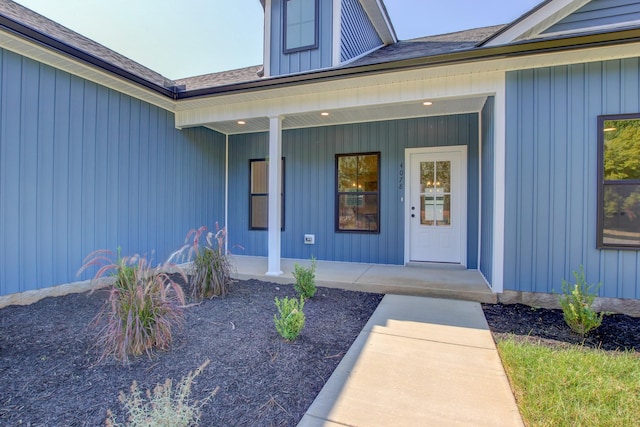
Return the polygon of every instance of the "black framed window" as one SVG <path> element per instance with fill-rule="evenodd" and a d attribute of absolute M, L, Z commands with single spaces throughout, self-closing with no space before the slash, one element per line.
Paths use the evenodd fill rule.
<path fill-rule="evenodd" d="M 640 249 L 640 113 L 634 114 L 603 116 L 598 116 L 598 217 L 597 221 L 598 235 L 597 248 Z"/>
<path fill-rule="evenodd" d="M 340 154 L 336 155 L 336 181 L 337 185 L 336 198 L 336 232 L 380 233 L 379 223 L 380 219 L 380 152 L 376 153 Z"/>
<path fill-rule="evenodd" d="M 252 230 L 264 230 L 268 229 L 268 191 L 269 186 L 268 163 L 268 159 L 251 159 L 249 168 L 250 174 L 249 181 L 250 185 L 249 194 L 249 228 Z M 281 229 L 284 230 L 284 185 L 285 159 L 282 158 L 281 170 L 282 174 L 281 185 Z"/>
<path fill-rule="evenodd" d="M 319 5 L 318 0 L 285 0 L 283 9 L 284 47 L 284 52 L 289 53 L 316 48 L 318 47 L 318 19 Z"/>

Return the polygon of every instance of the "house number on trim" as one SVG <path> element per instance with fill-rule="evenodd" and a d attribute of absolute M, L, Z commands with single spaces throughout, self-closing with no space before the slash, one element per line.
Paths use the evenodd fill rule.
<path fill-rule="evenodd" d="M 399 190 L 403 190 L 404 188 L 404 164 L 402 163 L 400 163 L 399 174 L 399 183 L 398 188 Z"/>

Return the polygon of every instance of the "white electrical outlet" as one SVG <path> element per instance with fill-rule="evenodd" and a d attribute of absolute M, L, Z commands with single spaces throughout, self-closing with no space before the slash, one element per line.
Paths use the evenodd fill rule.
<path fill-rule="evenodd" d="M 311 245 L 315 244 L 315 235 L 313 234 L 305 234 L 304 237 L 304 244 Z"/>

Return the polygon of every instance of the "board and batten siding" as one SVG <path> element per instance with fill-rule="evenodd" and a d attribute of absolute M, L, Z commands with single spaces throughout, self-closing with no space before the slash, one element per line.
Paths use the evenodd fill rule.
<path fill-rule="evenodd" d="M 122 255 L 139 254 L 150 256 L 159 263 L 181 245 L 188 230 L 201 225 L 212 226 L 224 216 L 224 136 L 203 128 L 175 130 L 173 113 L 4 50 L 0 54 L 0 291 L 2 295 L 38 289 L 81 280 L 76 275 L 85 256 L 98 249 L 122 250 Z"/>
<path fill-rule="evenodd" d="M 283 132 L 282 152 L 285 159 L 285 226 L 282 236 L 282 254 L 284 258 L 307 259 L 313 256 L 321 260 L 393 264 L 404 264 L 404 170 L 404 149 L 409 148 L 455 145 L 468 145 L 470 170 L 468 180 L 470 200 L 476 200 L 475 204 L 470 203 L 468 209 L 470 243 L 468 249 L 469 268 L 477 268 L 478 240 L 478 154 L 479 128 L 478 113 L 457 115 L 287 130 Z M 335 232 L 336 175 L 336 154 L 375 152 L 381 152 L 380 188 L 380 234 L 339 233 Z M 263 158 L 268 155 L 268 133 L 230 135 L 229 172 L 229 243 L 234 253 L 258 256 L 267 256 L 267 230 L 249 230 L 249 160 Z M 304 245 L 304 234 L 315 234 L 316 245 Z"/>
<path fill-rule="evenodd" d="M 359 0 L 342 0 L 341 20 L 340 61 L 344 62 L 370 51 L 383 44 L 373 25 L 370 21 L 366 13 Z"/>
<path fill-rule="evenodd" d="M 284 53 L 283 44 L 283 5 L 286 0 L 271 0 L 271 28 L 270 51 L 270 76 L 284 75 L 332 67 L 332 39 L 333 1 L 319 0 L 318 35 L 318 48 L 289 53 Z"/>
<path fill-rule="evenodd" d="M 640 0 L 593 0 L 584 6 L 544 31 L 543 34 L 550 34 L 558 32 L 568 32 L 603 26 L 614 25 L 622 25 L 629 23 L 640 21 Z"/>
<path fill-rule="evenodd" d="M 507 73 L 506 168 L 505 270 L 504 289 L 532 292 L 560 292 L 562 279 L 573 280 L 572 272 L 583 265 L 589 283 L 602 283 L 599 293 L 602 297 L 640 298 L 640 252 L 632 250 L 596 250 L 597 182 L 597 116 L 603 114 L 636 113 L 640 111 L 640 58 L 625 59 L 519 71 Z"/>
<path fill-rule="evenodd" d="M 493 97 L 488 98 L 481 112 L 481 153 L 480 157 L 481 171 L 481 199 L 480 252 L 480 262 L 479 269 L 490 284 L 492 284 L 493 274 L 493 242 L 494 236 L 493 232 L 494 208 L 495 163 L 494 158 L 495 153 L 494 146 L 494 107 L 495 101 Z"/>

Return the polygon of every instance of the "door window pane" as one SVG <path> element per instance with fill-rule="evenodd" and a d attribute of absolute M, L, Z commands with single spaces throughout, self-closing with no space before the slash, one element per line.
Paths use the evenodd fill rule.
<path fill-rule="evenodd" d="M 420 221 L 422 225 L 435 226 L 447 226 L 451 225 L 451 161 L 430 161 L 430 162 L 420 162 Z"/>

